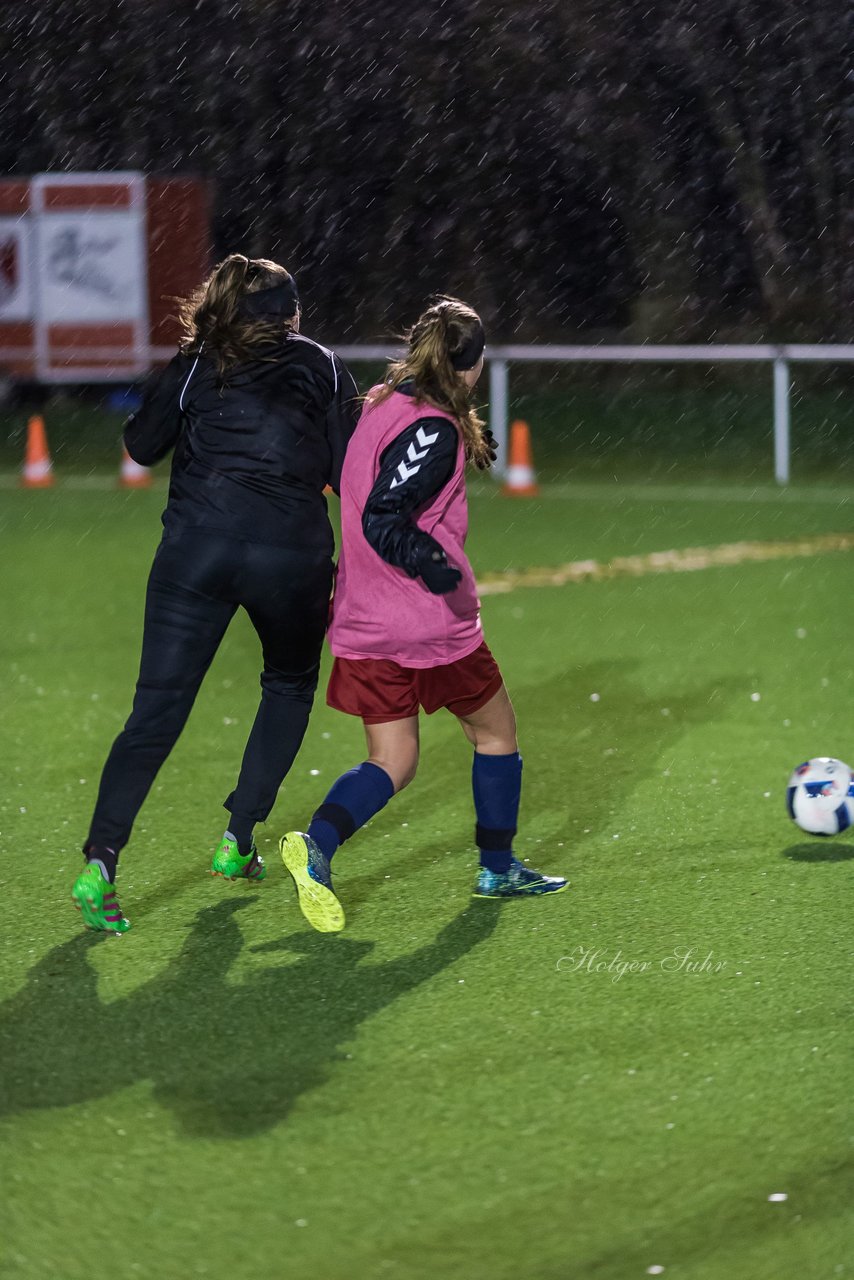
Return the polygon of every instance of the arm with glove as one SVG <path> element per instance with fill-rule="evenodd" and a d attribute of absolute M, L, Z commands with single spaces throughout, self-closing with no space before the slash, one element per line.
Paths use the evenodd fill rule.
<path fill-rule="evenodd" d="M 364 508 L 361 525 L 367 541 L 386 562 L 421 580 L 432 594 L 440 595 L 452 592 L 463 578 L 460 570 L 449 564 L 444 550 L 437 540 L 417 526 L 414 518 L 418 511 L 424 509 L 449 481 L 454 471 L 459 440 L 457 431 L 448 419 L 425 417 L 414 422 L 396 438 L 382 454 L 379 473 Z"/>

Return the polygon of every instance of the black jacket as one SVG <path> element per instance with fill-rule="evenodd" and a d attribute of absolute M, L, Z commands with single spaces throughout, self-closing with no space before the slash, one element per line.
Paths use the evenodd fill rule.
<path fill-rule="evenodd" d="M 145 383 L 142 407 L 126 422 L 124 440 L 131 458 L 145 466 L 157 462 L 175 446 L 168 501 L 162 520 L 167 530 L 206 527 L 240 539 L 331 552 L 333 541 L 322 490 L 328 483 L 337 493 L 344 454 L 359 415 L 356 384 L 338 356 L 301 335 L 291 334 L 269 349 L 269 356 L 234 368 L 222 382 L 212 358 L 179 354 Z"/>

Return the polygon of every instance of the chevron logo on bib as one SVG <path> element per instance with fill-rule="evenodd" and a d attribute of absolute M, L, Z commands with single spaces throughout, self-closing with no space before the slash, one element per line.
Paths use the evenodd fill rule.
<path fill-rule="evenodd" d="M 416 432 L 416 441 L 410 443 L 405 459 L 398 464 L 396 477 L 391 482 L 390 488 L 393 488 L 414 476 L 420 469 L 421 462 L 426 456 L 430 445 L 438 439 L 439 433 L 427 434 L 420 426 Z M 416 442 L 421 446 L 420 451 L 416 446 Z"/>

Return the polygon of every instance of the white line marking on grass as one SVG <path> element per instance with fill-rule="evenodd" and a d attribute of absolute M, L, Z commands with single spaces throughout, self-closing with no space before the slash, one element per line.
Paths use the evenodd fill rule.
<path fill-rule="evenodd" d="M 486 574 L 478 583 L 479 594 L 483 596 L 508 593 L 520 587 L 564 586 L 569 584 L 623 577 L 639 577 L 654 574 L 695 571 L 704 569 L 785 558 L 814 556 L 830 552 L 854 550 L 854 533 L 835 533 L 802 538 L 783 542 L 738 542 L 709 547 L 690 548 L 619 557 L 607 562 L 584 560 L 553 567 L 538 567 L 496 574 Z"/>
<path fill-rule="evenodd" d="M 537 499 L 525 499 L 529 503 L 543 500 L 612 501 L 619 504 L 629 501 L 660 503 L 669 502 L 742 503 L 778 503 L 782 505 L 809 503 L 845 506 L 854 502 L 854 490 L 850 487 L 791 487 L 783 489 L 776 486 L 652 485 L 644 483 L 589 483 L 581 481 L 544 484 Z M 109 490 L 119 485 L 119 470 L 114 473 L 70 474 L 54 473 L 57 488 L 75 490 Z M 0 472 L 0 489 L 17 488 L 20 484 L 20 471 Z M 498 497 L 498 493 L 483 482 L 472 487 L 472 495 Z M 166 476 L 154 480 L 155 487 L 165 487 Z"/>

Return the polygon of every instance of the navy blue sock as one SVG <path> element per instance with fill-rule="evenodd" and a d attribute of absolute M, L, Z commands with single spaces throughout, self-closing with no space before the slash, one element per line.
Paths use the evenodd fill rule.
<path fill-rule="evenodd" d="M 324 802 L 315 812 L 307 833 L 319 846 L 327 858 L 331 859 L 338 847 L 385 806 L 394 794 L 394 787 L 391 778 L 381 767 L 367 761 L 339 777 L 328 793 Z"/>
<path fill-rule="evenodd" d="M 488 755 L 475 752 L 473 761 L 472 784 L 476 818 L 475 838 L 479 849 L 481 866 L 493 872 L 504 873 L 510 868 L 512 857 L 512 842 L 516 833 L 521 790 L 522 759 L 518 752 L 502 755 Z"/>

